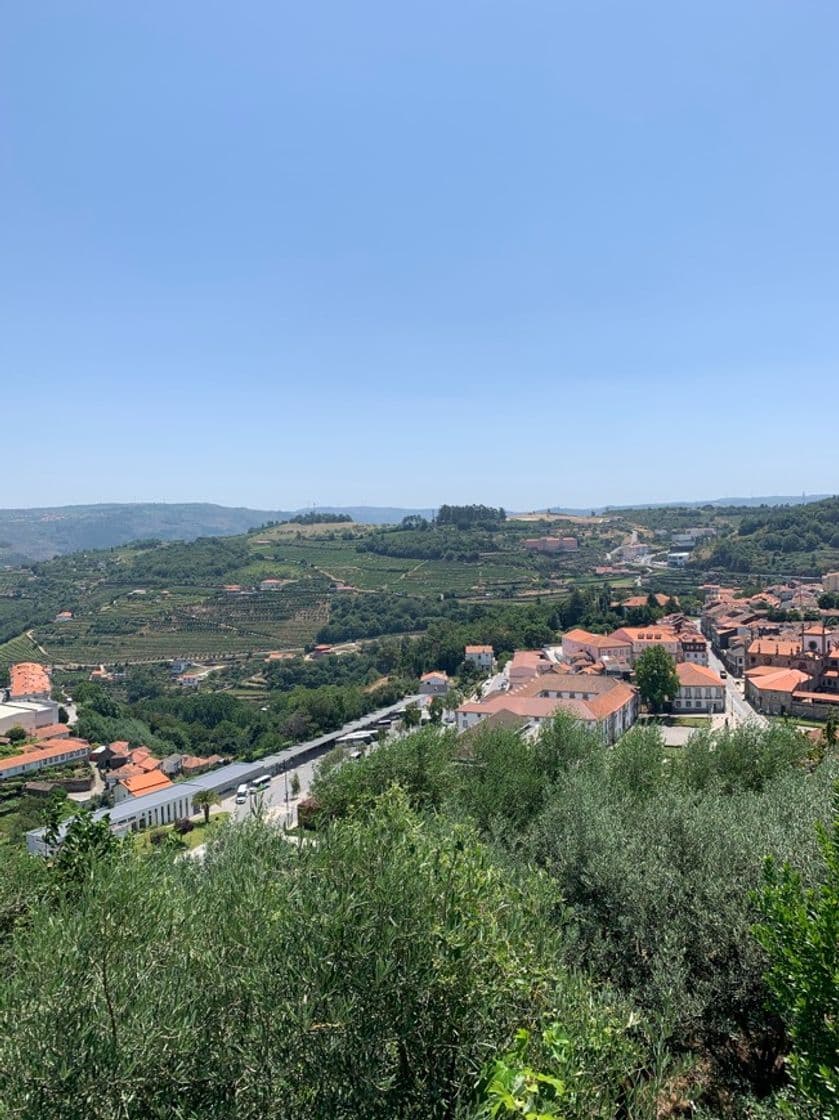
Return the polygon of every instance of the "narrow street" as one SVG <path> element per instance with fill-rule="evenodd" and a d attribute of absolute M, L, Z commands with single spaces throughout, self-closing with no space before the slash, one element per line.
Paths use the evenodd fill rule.
<path fill-rule="evenodd" d="M 768 719 L 756 712 L 746 700 L 741 689 L 743 683 L 729 675 L 725 678 L 726 692 L 726 715 L 732 726 L 752 724 L 759 727 L 768 727 Z M 724 665 L 712 650 L 709 643 L 708 652 L 709 667 L 718 673 L 726 672 Z"/>

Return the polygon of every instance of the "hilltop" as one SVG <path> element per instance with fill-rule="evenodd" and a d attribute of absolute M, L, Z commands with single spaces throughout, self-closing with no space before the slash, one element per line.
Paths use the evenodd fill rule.
<path fill-rule="evenodd" d="M 555 556 L 530 552 L 523 543 L 534 531 L 532 523 L 431 524 L 418 516 L 407 526 L 386 527 L 342 521 L 323 524 L 279 522 L 243 534 L 200 538 L 191 542 L 138 542 L 107 550 L 89 550 L 0 573 L 0 643 L 15 639 L 14 650 L 0 650 L 0 663 L 25 653 L 61 664 L 95 664 L 186 656 L 218 657 L 301 647 L 318 640 L 328 641 L 421 629 L 446 600 L 527 599 L 531 596 L 566 594 L 568 581 L 590 572 L 623 536 L 623 529 L 610 524 L 574 525 L 578 548 Z M 31 630 L 40 651 L 19 635 Z"/>
<path fill-rule="evenodd" d="M 839 496 L 823 500 L 793 507 L 749 510 L 740 519 L 735 532 L 716 542 L 697 557 L 699 561 L 713 567 L 735 572 L 788 572 L 812 576 L 839 565 Z"/>
<path fill-rule="evenodd" d="M 322 506 L 284 510 L 269 510 L 197 502 L 191 503 L 117 503 L 0 510 L 0 566 L 40 561 L 79 551 L 119 547 L 137 541 L 189 541 L 208 536 L 236 536 L 264 524 L 312 514 L 338 515 L 368 525 L 398 525 L 406 517 L 432 518 L 436 509 L 382 506 Z M 641 504 L 634 506 L 600 506 L 593 509 L 561 507 L 515 515 L 522 519 L 601 516 L 646 517 L 658 511 L 683 510 L 685 522 L 695 522 L 698 510 L 743 514 L 748 508 L 801 505 L 803 497 L 766 497 L 760 498 Z"/>
<path fill-rule="evenodd" d="M 39 561 L 84 550 L 112 548 L 140 540 L 190 541 L 201 537 L 238 535 L 266 522 L 283 521 L 312 510 L 263 510 L 206 503 L 115 503 L 0 510 L 0 565 Z M 352 519 L 377 524 L 399 521 L 408 514 L 431 515 L 432 511 L 363 506 L 359 507 L 323 507 L 320 512 L 346 515 Z"/>

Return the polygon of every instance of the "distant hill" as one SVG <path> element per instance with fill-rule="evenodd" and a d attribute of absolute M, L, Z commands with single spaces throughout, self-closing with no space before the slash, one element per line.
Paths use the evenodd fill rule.
<path fill-rule="evenodd" d="M 437 512 L 433 507 L 322 506 L 288 510 L 264 510 L 204 503 L 115 503 L 103 504 L 0 510 L 0 566 L 44 560 L 78 551 L 116 547 L 138 540 L 191 541 L 200 537 L 237 535 L 270 521 L 285 521 L 296 515 L 317 512 L 345 514 L 357 522 L 376 525 L 400 523 L 405 516 L 417 514 L 429 519 Z M 639 504 L 633 506 L 551 507 L 552 512 L 575 515 L 595 513 L 625 513 L 632 510 L 696 509 L 710 506 L 716 509 L 751 509 L 758 507 L 800 506 L 804 500 L 799 496 L 774 496 L 754 498 L 728 498 L 705 501 Z M 814 497 L 806 502 L 822 500 Z"/>
<path fill-rule="evenodd" d="M 826 494 L 815 495 L 736 497 L 686 501 L 639 503 L 628 505 L 613 505 L 575 508 L 571 507 L 551 506 L 546 512 L 577 515 L 594 513 L 598 515 L 610 512 L 623 512 L 633 510 L 675 508 L 699 508 L 707 506 L 731 508 L 742 508 L 786 506 L 800 505 L 820 501 L 830 496 Z"/>
<path fill-rule="evenodd" d="M 709 566 L 735 572 L 777 571 L 814 576 L 839 565 L 839 498 L 835 497 L 794 506 L 753 509 L 740 520 L 736 532 L 715 541 L 699 552 L 696 560 Z"/>
<path fill-rule="evenodd" d="M 146 539 L 191 541 L 200 537 L 237 535 L 266 522 L 286 520 L 298 513 L 308 513 L 312 510 L 270 511 L 202 503 L 125 503 L 0 510 L 0 564 L 13 564 L 44 560 L 78 551 L 108 548 Z M 361 506 L 357 507 L 322 507 L 324 512 L 345 513 L 357 521 L 373 524 L 399 522 L 404 516 L 414 513 L 430 516 L 434 511 Z"/>

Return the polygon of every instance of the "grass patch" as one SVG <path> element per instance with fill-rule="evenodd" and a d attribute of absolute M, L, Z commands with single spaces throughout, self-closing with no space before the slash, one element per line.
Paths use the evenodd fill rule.
<path fill-rule="evenodd" d="M 183 850 L 192 850 L 207 842 L 229 820 L 231 813 L 224 811 L 211 815 L 209 824 L 205 825 L 202 821 L 189 832 L 182 835 L 176 832 L 171 824 L 149 828 L 137 833 L 133 836 L 135 847 L 138 851 L 146 851 L 151 849 L 155 846 L 152 842 L 152 835 L 162 834 L 164 837 L 171 836 L 182 842 Z"/>

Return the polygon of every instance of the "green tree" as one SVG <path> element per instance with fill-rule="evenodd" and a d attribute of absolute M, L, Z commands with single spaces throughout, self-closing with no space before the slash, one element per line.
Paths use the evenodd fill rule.
<path fill-rule="evenodd" d="M 13 726 L 7 733 L 7 735 L 9 742 L 15 744 L 23 742 L 27 739 L 28 735 L 25 729 L 20 726 Z"/>
<path fill-rule="evenodd" d="M 66 724 L 69 722 L 69 714 L 67 710 L 64 706 L 59 706 L 58 711 L 58 719 L 59 723 Z"/>
<path fill-rule="evenodd" d="M 837 733 L 839 730 L 839 723 L 834 713 L 831 713 L 827 719 L 823 734 L 825 745 L 828 749 L 835 748 L 837 741 Z"/>
<path fill-rule="evenodd" d="M 839 782 L 834 789 L 833 818 L 830 826 L 818 825 L 818 836 L 825 872 L 822 884 L 806 888 L 800 875 L 787 864 L 779 866 L 770 858 L 765 868 L 763 889 L 756 895 L 763 919 L 755 928 L 755 935 L 769 955 L 770 967 L 766 978 L 793 1045 L 788 1064 L 796 1087 L 806 1099 L 817 1106 L 825 1117 L 839 1115 Z"/>
<path fill-rule="evenodd" d="M 210 808 L 220 804 L 220 799 L 218 794 L 212 790 L 200 790 L 193 798 L 193 806 L 203 811 L 205 824 L 209 824 L 210 812 Z"/>
<path fill-rule="evenodd" d="M 291 778 L 290 785 L 290 793 L 293 798 L 297 798 L 300 794 L 301 786 L 300 778 L 296 770 L 294 771 Z"/>
<path fill-rule="evenodd" d="M 421 720 L 421 713 L 417 703 L 409 703 L 405 708 L 402 718 L 402 722 L 406 728 L 412 728 L 417 726 Z"/>
<path fill-rule="evenodd" d="M 458 689 L 451 687 L 443 698 L 443 705 L 445 710 L 449 712 L 454 711 L 463 701 L 463 693 Z"/>
<path fill-rule="evenodd" d="M 661 712 L 674 698 L 679 688 L 679 682 L 673 658 L 662 646 L 655 645 L 643 651 L 636 664 L 635 669 L 637 683 L 642 700 L 654 712 Z"/>
<path fill-rule="evenodd" d="M 441 721 L 444 709 L 444 704 L 443 699 L 439 696 L 434 696 L 431 700 L 429 706 L 429 714 L 431 722 L 438 725 Z"/>

